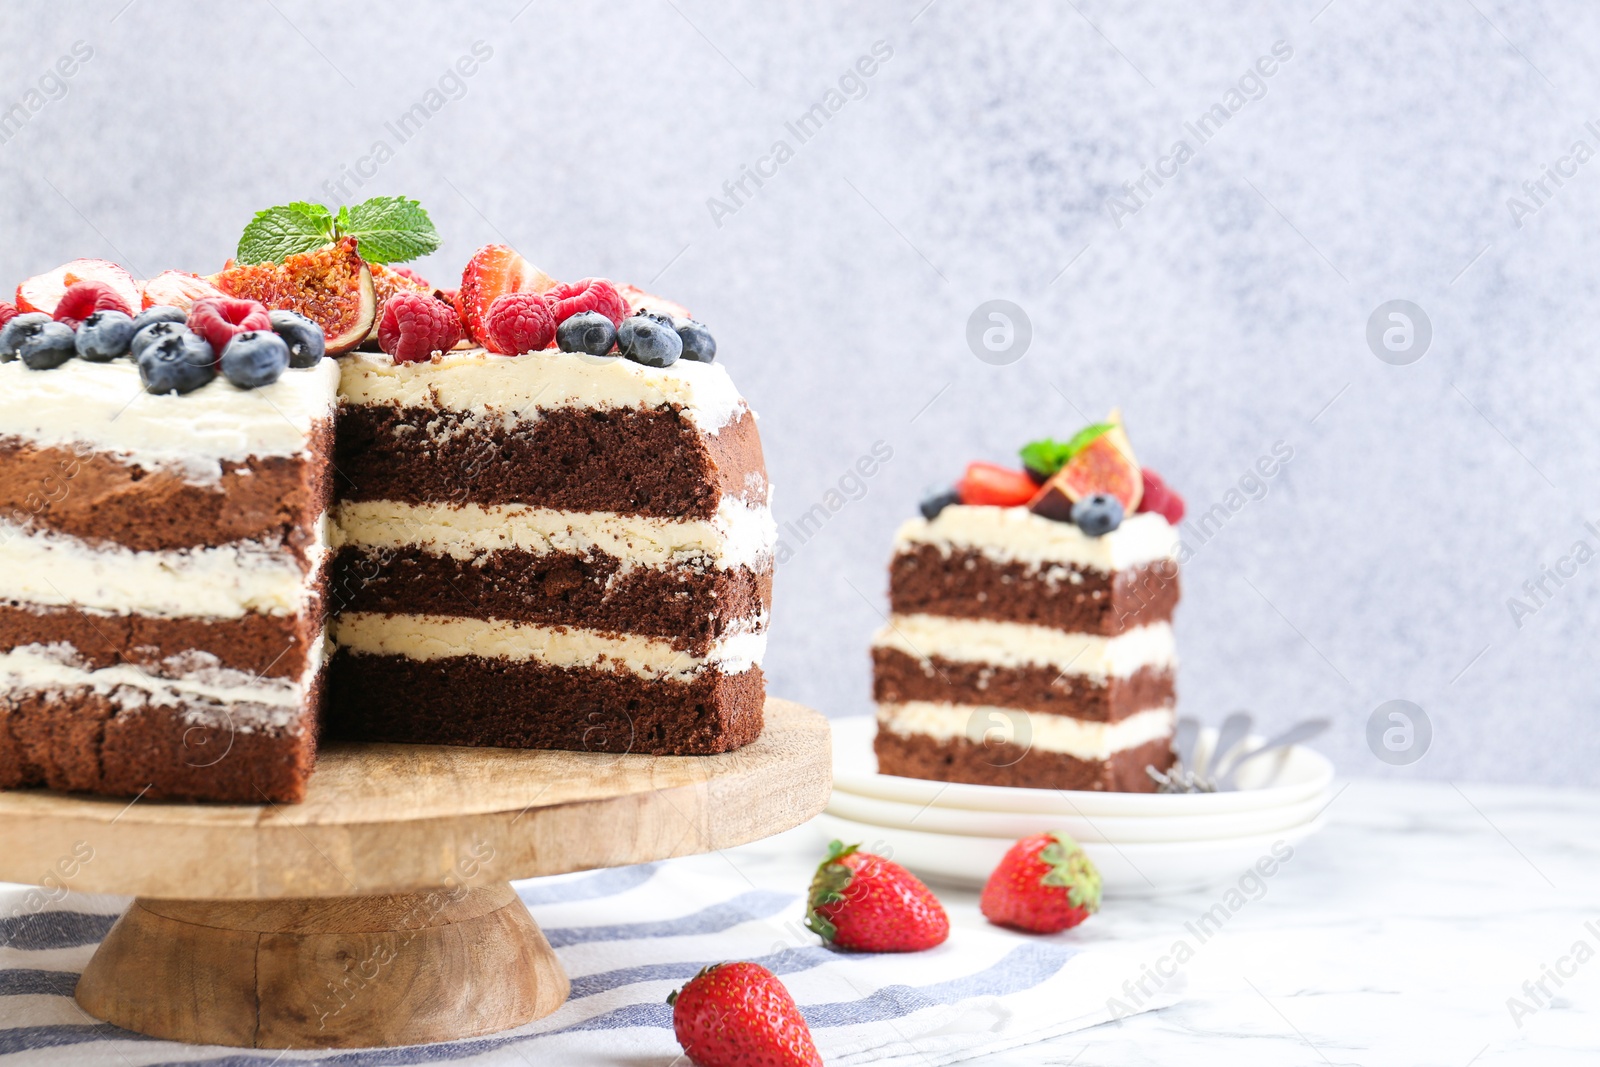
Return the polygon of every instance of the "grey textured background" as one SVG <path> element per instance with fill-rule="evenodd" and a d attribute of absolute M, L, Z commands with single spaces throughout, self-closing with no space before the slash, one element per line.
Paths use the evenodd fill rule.
<path fill-rule="evenodd" d="M 894 456 L 781 566 L 769 672 L 774 690 L 840 715 L 868 710 L 867 638 L 879 622 L 891 534 L 927 486 L 951 482 L 970 458 L 1007 461 L 1028 437 L 1066 432 L 1120 404 L 1140 456 L 1205 511 L 1279 440 L 1294 459 L 1208 541 L 1194 533 L 1180 628 L 1183 708 L 1210 720 L 1241 704 L 1276 722 L 1328 714 L 1338 727 L 1322 744 L 1346 773 L 1597 783 L 1595 639 L 1600 563 L 1583 566 L 1518 626 L 1506 602 L 1591 532 L 1596 445 L 1594 230 L 1600 203 L 1600 160 L 1587 163 L 1519 226 L 1506 202 L 1581 139 L 1599 150 L 1600 12 L 1593 4 L 1425 0 L 1300 0 L 1277 4 L 964 4 L 951 1 L 733 7 L 685 0 L 610 5 L 203 3 L 104 4 L 7 3 L 0 11 L 0 109 L 22 100 L 80 39 L 95 54 L 0 149 L 0 279 L 16 280 L 78 255 L 115 257 L 139 272 L 218 269 L 254 209 L 296 198 L 318 199 L 382 139 L 394 155 L 349 196 L 403 192 L 429 207 L 446 240 L 422 270 L 446 282 L 479 244 L 505 239 L 557 276 L 609 275 L 679 298 L 717 330 L 725 362 L 760 413 L 782 521 L 796 521 L 881 440 Z M 1368 714 L 1393 697 L 1423 705 L 1434 724 L 1433 749 L 1414 767 L 1386 768 L 1365 747 Z M 969 314 L 992 297 L 1020 303 L 1034 325 L 1031 350 L 1009 367 L 980 363 L 964 341 Z M 1418 302 L 1433 323 L 1432 347 L 1410 367 L 1380 363 L 1364 340 L 1369 313 L 1395 297 Z M 1294 55 L 1203 147 L 1183 126 L 1218 101 L 1277 40 Z M 881 40 L 894 54 L 803 146 L 786 129 Z M 387 129 L 481 39 L 494 55 L 403 144 Z M 1183 137 L 1196 156 L 1118 227 L 1106 204 Z M 795 153 L 739 210 L 715 220 L 706 202 L 784 138 Z"/>

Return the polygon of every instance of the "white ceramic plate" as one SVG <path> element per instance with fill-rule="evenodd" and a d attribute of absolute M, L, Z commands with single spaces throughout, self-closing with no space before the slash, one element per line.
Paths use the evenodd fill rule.
<path fill-rule="evenodd" d="M 1218 839 L 1274 832 L 1297 826 L 1316 816 L 1333 795 L 1325 790 L 1304 800 L 1269 808 L 1206 815 L 1138 816 L 1063 814 L 1000 811 L 992 812 L 932 805 L 917 805 L 835 790 L 827 809 L 833 815 L 863 823 L 935 833 L 1014 838 L 1054 830 L 1064 832 L 1082 842 L 1146 843 Z"/>
<path fill-rule="evenodd" d="M 1267 756 L 1250 764 L 1241 776 L 1241 790 L 1206 794 L 1159 794 L 1048 790 L 949 783 L 878 774 L 872 744 L 877 724 L 872 716 L 833 719 L 834 790 L 920 806 L 929 805 L 992 812 L 1039 813 L 1056 816 L 1198 816 L 1279 807 L 1307 800 L 1327 790 L 1335 773 L 1330 761 L 1305 746 L 1296 746 L 1281 755 Z M 1201 745 L 1202 754 L 1215 739 L 1215 731 L 1205 730 Z"/>
<path fill-rule="evenodd" d="M 1105 892 L 1114 897 L 1151 897 L 1190 891 L 1236 881 L 1265 857 L 1281 862 L 1284 851 L 1322 827 L 1323 816 L 1298 826 L 1271 833 L 1208 841 L 1126 844 L 1083 843 L 1084 849 L 1101 873 Z M 980 888 L 1014 841 L 1010 838 L 938 834 L 862 823 L 824 813 L 810 823 L 824 840 L 836 839 L 862 843 L 867 850 L 887 856 L 929 881 L 966 888 Z"/>

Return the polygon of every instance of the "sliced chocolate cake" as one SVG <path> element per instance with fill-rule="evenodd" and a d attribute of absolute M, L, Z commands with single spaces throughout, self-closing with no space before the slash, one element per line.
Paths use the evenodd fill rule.
<path fill-rule="evenodd" d="M 103 363 L 77 357 L 48 369 L 24 346 L 21 358 L 0 365 L 0 786 L 42 785 L 68 791 L 257 802 L 300 800 L 313 764 L 325 642 L 323 594 L 328 553 L 326 530 L 338 366 L 331 361 L 289 371 L 261 388 L 241 389 L 206 367 L 188 395 L 145 392 L 140 367 L 126 357 Z"/>
<path fill-rule="evenodd" d="M 1032 474 L 976 463 L 955 491 L 924 504 L 924 517 L 901 526 L 890 571 L 891 617 L 872 643 L 879 728 L 875 746 L 882 773 L 948 781 L 1063 789 L 1150 791 L 1155 786 L 1144 768 L 1169 766 L 1174 717 L 1174 644 L 1170 621 L 1179 596 L 1178 537 L 1168 517 L 1181 518 L 1182 501 L 1135 465 L 1115 419 L 1053 449 L 1024 450 Z M 1123 516 L 1141 503 L 1152 510 Z"/>
<path fill-rule="evenodd" d="M 755 417 L 711 354 L 677 349 L 665 360 L 544 349 L 550 338 L 537 331 L 522 343 L 500 336 L 509 355 L 474 348 L 400 363 L 389 355 L 361 355 L 345 361 L 340 394 L 336 652 L 327 725 L 332 736 L 393 741 L 673 754 L 715 753 L 754 741 L 762 726 L 764 652 L 776 533 Z M 614 325 L 596 313 L 601 334 Z M 617 333 L 626 345 L 629 318 Z"/>

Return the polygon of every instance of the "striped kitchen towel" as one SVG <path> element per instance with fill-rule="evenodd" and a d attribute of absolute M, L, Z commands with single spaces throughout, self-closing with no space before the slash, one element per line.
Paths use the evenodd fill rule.
<path fill-rule="evenodd" d="M 710 962 L 753 959 L 775 972 L 796 998 L 827 1064 L 946 1064 L 1094 1026 L 1111 1018 L 1108 1000 L 1149 953 L 1139 944 L 1079 946 L 1073 933 L 1033 938 L 984 924 L 969 894 L 943 893 L 952 916 L 952 936 L 935 950 L 913 954 L 850 954 L 826 948 L 802 926 L 805 888 L 822 849 L 806 827 L 770 841 L 701 857 L 517 883 L 517 887 L 572 978 L 571 997 L 559 1011 L 533 1024 L 490 1037 L 395 1049 L 286 1053 L 190 1046 L 144 1038 L 91 1019 L 71 999 L 77 975 L 126 902 L 123 898 L 70 895 L 43 904 L 18 890 L 0 894 L 0 1059 L 20 1065 L 264 1067 L 302 1063 L 379 1067 L 419 1064 L 524 1065 L 528 1063 L 682 1065 L 665 997 Z M 1176 1000 L 1178 983 L 1169 983 L 1163 1000 L 1146 1000 L 1144 1010 Z"/>

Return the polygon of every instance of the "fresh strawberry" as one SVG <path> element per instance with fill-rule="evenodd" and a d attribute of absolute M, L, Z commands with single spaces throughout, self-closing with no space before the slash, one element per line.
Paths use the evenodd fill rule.
<path fill-rule="evenodd" d="M 689 319 L 693 317 L 687 308 L 680 304 L 651 294 L 633 285 L 624 283 L 613 283 L 619 294 L 627 304 L 631 313 L 648 310 L 682 319 Z"/>
<path fill-rule="evenodd" d="M 1173 526 L 1180 524 L 1186 512 L 1185 504 L 1180 495 L 1173 490 L 1154 472 L 1146 468 L 1142 472 L 1144 488 L 1138 511 L 1159 513 Z"/>
<path fill-rule="evenodd" d="M 874 952 L 921 951 L 945 942 L 949 932 L 949 920 L 941 904 L 920 880 L 896 863 L 836 840 L 830 844 L 828 854 L 819 866 L 811 884 L 805 925 L 824 940 L 844 949 Z"/>
<path fill-rule="evenodd" d="M 980 897 L 980 910 L 990 922 L 1031 932 L 1052 933 L 1074 927 L 1100 909 L 1101 877 L 1093 863 L 1073 840 L 1063 833 L 1042 833 L 1023 838 L 1014 844 L 991 874 Z"/>
<path fill-rule="evenodd" d="M 201 277 L 190 273 L 173 270 L 168 270 L 141 284 L 142 295 L 142 307 L 146 309 L 157 306 L 171 306 L 185 311 L 190 310 L 196 300 L 224 295 L 222 291 Z"/>
<path fill-rule="evenodd" d="M 541 294 L 518 292 L 499 297 L 492 303 L 485 326 L 486 334 L 483 344 L 488 351 L 505 355 L 513 355 L 542 350 L 548 347 L 556 337 L 556 324 L 549 306 Z"/>
<path fill-rule="evenodd" d="M 973 462 L 968 465 L 964 476 L 956 488 L 963 505 L 988 505 L 1005 507 L 1026 506 L 1034 497 L 1039 488 L 1027 473 L 984 462 Z"/>
<path fill-rule="evenodd" d="M 51 271 L 28 279 L 18 286 L 15 303 L 20 312 L 40 312 L 52 315 L 61 299 L 72 285 L 81 281 L 101 281 L 111 286 L 126 307 L 136 309 L 141 305 L 141 297 L 137 283 L 125 269 L 108 261 L 97 259 L 78 259 L 58 267 Z"/>
<path fill-rule="evenodd" d="M 668 996 L 676 1038 L 692 1062 L 700 1067 L 822 1067 L 822 1060 L 815 1047 L 807 1025 L 789 992 L 770 971 L 752 962 L 721 963 L 704 968 L 680 990 Z"/>
<path fill-rule="evenodd" d="M 64 323 L 74 330 L 90 315 L 99 310 L 113 310 L 132 315 L 135 310 L 124 302 L 114 288 L 105 282 L 95 281 L 80 281 L 72 284 L 63 295 L 52 316 L 55 321 Z"/>
<path fill-rule="evenodd" d="M 581 312 L 594 311 L 603 315 L 616 327 L 630 314 L 630 307 L 611 282 L 604 279 L 586 278 L 574 283 L 560 283 L 544 294 L 557 327 L 568 318 Z"/>
<path fill-rule="evenodd" d="M 231 339 L 237 334 L 249 331 L 273 331 L 267 308 L 257 301 L 230 297 L 210 297 L 195 301 L 189 310 L 186 323 L 189 329 L 208 341 L 218 360 Z"/>
<path fill-rule="evenodd" d="M 454 308 L 422 292 L 401 292 L 390 297 L 384 306 L 376 329 L 380 346 L 397 363 L 419 362 L 428 360 L 436 352 L 450 351 L 461 338 L 461 324 Z"/>
<path fill-rule="evenodd" d="M 465 268 L 456 301 L 456 306 L 468 333 L 476 343 L 488 347 L 487 321 L 490 309 L 497 298 L 515 292 L 544 292 L 555 284 L 553 280 L 507 245 L 490 245 L 478 250 Z"/>
<path fill-rule="evenodd" d="M 20 313 L 18 310 L 11 302 L 0 301 L 0 328 L 2 328 Z"/>

